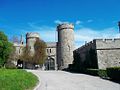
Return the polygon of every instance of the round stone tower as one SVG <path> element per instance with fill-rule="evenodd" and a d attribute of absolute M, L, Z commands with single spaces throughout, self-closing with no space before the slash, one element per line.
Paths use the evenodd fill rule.
<path fill-rule="evenodd" d="M 73 58 L 74 43 L 74 26 L 75 25 L 71 24 L 65 23 L 67 24 L 61 24 L 57 26 L 58 36 L 57 50 L 57 54 L 58 66 L 59 69 L 63 69 L 68 68 L 68 65 L 71 64 L 72 64 Z"/>
<path fill-rule="evenodd" d="M 40 38 L 39 34 L 35 32 L 30 32 L 32 33 L 27 33 L 26 36 L 26 46 L 30 48 L 30 51 L 33 56 L 34 53 L 34 45 L 36 41 L 36 39 Z"/>

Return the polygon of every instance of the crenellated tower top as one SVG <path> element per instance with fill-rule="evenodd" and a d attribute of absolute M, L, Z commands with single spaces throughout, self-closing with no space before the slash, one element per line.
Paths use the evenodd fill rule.
<path fill-rule="evenodd" d="M 26 36 L 27 40 L 29 38 L 40 38 L 39 33 L 35 32 L 30 32 L 32 33 L 27 33 Z"/>
<path fill-rule="evenodd" d="M 74 25 L 71 23 L 62 23 L 64 24 L 60 24 L 57 26 L 57 30 L 70 29 L 74 29 Z"/>

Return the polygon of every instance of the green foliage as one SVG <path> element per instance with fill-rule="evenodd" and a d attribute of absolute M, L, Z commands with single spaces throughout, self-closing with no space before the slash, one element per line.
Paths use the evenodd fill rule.
<path fill-rule="evenodd" d="M 9 56 L 8 62 L 18 60 L 18 57 L 20 56 L 17 55 L 15 46 L 12 46 L 12 50 Z"/>
<path fill-rule="evenodd" d="M 110 78 L 114 80 L 120 80 L 120 67 L 110 67 L 112 68 L 107 68 L 107 73 Z"/>
<path fill-rule="evenodd" d="M 46 48 L 47 46 L 45 42 L 41 40 L 37 39 L 36 40 L 36 41 L 34 45 L 35 52 L 34 55 L 31 55 L 30 47 L 26 46 L 28 47 L 23 48 L 23 52 L 21 56 L 20 55 L 20 60 L 22 60 L 29 63 L 34 64 L 43 64 L 45 62 L 46 58 Z"/>
<path fill-rule="evenodd" d="M 12 43 L 9 42 L 6 35 L 2 32 L 0 30 L 0 67 L 4 66 L 4 65 L 7 61 L 9 57 L 9 56 L 13 49 L 12 46 L 13 46 Z"/>
<path fill-rule="evenodd" d="M 30 62 L 30 64 L 33 60 L 33 57 L 30 52 L 30 47 L 24 47 L 23 49 L 23 53 L 22 54 L 19 58 L 21 59 L 19 60 L 22 60 L 26 62 Z"/>
<path fill-rule="evenodd" d="M 16 69 L 17 68 L 15 64 L 14 64 L 10 61 L 6 63 L 5 66 L 6 69 Z"/>
<path fill-rule="evenodd" d="M 87 74 L 95 76 L 98 76 L 98 73 L 99 69 L 84 69 L 84 73 Z"/>
<path fill-rule="evenodd" d="M 34 63 L 38 64 L 42 64 L 45 63 L 46 57 L 46 48 L 47 46 L 45 42 L 41 40 L 37 39 L 35 45 L 34 44 L 35 53 L 33 59 L 34 59 Z"/>
<path fill-rule="evenodd" d="M 29 72 L 24 71 L 26 70 L 11 69 L 0 69 L 0 90 L 32 90 L 34 86 L 35 86 L 38 81 L 37 77 L 31 73 Z"/>
<path fill-rule="evenodd" d="M 100 69 L 98 72 L 98 75 L 102 78 L 107 78 L 108 77 L 107 72 L 108 71 L 104 70 Z"/>

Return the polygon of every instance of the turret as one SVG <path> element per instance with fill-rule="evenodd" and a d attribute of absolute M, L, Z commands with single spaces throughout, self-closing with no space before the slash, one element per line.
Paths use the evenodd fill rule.
<path fill-rule="evenodd" d="M 73 59 L 73 55 L 74 43 L 74 26 L 75 25 L 71 24 L 65 23 L 67 24 L 60 24 L 57 26 L 58 36 L 57 51 L 58 55 L 57 53 L 58 67 L 60 69 L 68 68 L 69 63 L 70 64 L 72 64 Z"/>
<path fill-rule="evenodd" d="M 26 46 L 29 47 L 32 55 L 34 54 L 34 45 L 37 39 L 40 38 L 39 34 L 35 32 L 31 32 L 33 33 L 27 33 L 26 36 Z"/>

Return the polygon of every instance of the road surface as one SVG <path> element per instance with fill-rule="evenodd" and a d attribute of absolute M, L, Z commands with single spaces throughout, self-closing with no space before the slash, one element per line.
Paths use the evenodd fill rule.
<path fill-rule="evenodd" d="M 48 71 L 32 70 L 27 70 L 33 73 L 39 77 L 40 82 L 38 86 L 37 85 L 36 90 L 120 90 L 120 84 L 116 83 L 106 80 L 101 79 L 101 78 L 88 75 L 83 74 L 71 73 L 63 71 Z"/>

